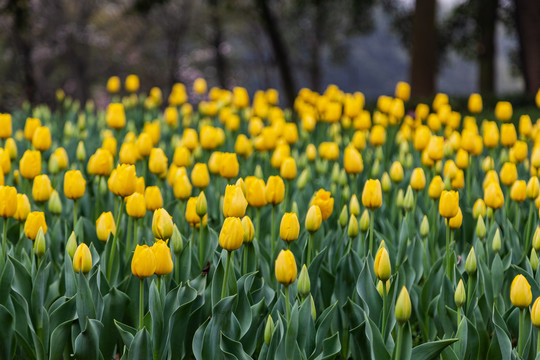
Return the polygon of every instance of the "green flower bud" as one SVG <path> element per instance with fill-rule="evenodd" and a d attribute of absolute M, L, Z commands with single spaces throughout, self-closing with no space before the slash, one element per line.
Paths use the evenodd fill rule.
<path fill-rule="evenodd" d="M 481 240 L 485 237 L 486 233 L 486 229 L 484 221 L 482 216 L 480 215 L 478 218 L 477 222 L 476 233 L 479 239 Z"/>
<path fill-rule="evenodd" d="M 302 267 L 300 274 L 298 278 L 298 291 L 300 295 L 304 298 L 310 293 L 310 280 L 308 271 L 306 266 L 305 263 Z"/>
<path fill-rule="evenodd" d="M 461 278 L 460 280 L 457 287 L 455 291 L 454 298 L 455 303 L 458 308 L 462 307 L 465 303 L 466 299 L 466 294 L 464 286 L 463 281 Z"/>
<path fill-rule="evenodd" d="M 79 114 L 77 124 L 79 131 L 83 131 L 85 129 L 86 125 L 86 117 L 84 113 L 80 113 L 82 114 Z"/>
<path fill-rule="evenodd" d="M 314 300 L 312 295 L 310 295 L 311 303 L 311 315 L 314 322 L 316 319 L 316 310 Z"/>
<path fill-rule="evenodd" d="M 374 178 L 378 178 L 380 170 L 380 163 L 378 159 L 377 158 L 373 164 L 371 171 L 371 177 Z"/>
<path fill-rule="evenodd" d="M 337 183 L 339 179 L 340 171 L 339 165 L 336 161 L 333 166 L 331 174 L 331 178 L 333 183 Z"/>
<path fill-rule="evenodd" d="M 370 218 L 369 211 L 366 209 L 365 209 L 360 219 L 359 223 L 360 229 L 362 232 L 366 232 L 369 228 L 370 222 Z"/>
<path fill-rule="evenodd" d="M 203 153 L 203 149 L 199 146 L 195 148 L 193 152 L 193 156 L 195 160 L 200 160 L 202 157 Z"/>
<path fill-rule="evenodd" d="M 171 241 L 173 246 L 173 248 L 175 255 L 179 255 L 182 252 L 183 248 L 183 241 L 180 233 L 175 223 L 173 226 L 173 232 L 171 237 Z"/>
<path fill-rule="evenodd" d="M 70 257 L 73 258 L 73 257 L 78 246 L 78 245 L 75 233 L 73 230 L 67 241 L 66 246 L 66 250 Z"/>
<path fill-rule="evenodd" d="M 264 177 L 262 169 L 263 168 L 259 165 L 257 165 L 254 172 L 254 176 L 260 179 L 263 179 Z"/>
<path fill-rule="evenodd" d="M 385 160 L 384 159 L 384 155 L 383 151 L 382 146 L 380 146 L 376 148 L 375 153 L 375 159 L 379 161 Z"/>
<path fill-rule="evenodd" d="M 396 320 L 399 324 L 403 324 L 407 322 L 411 315 L 411 303 L 410 299 L 409 294 L 405 286 L 403 286 L 401 291 L 396 301 L 395 310 L 395 316 Z"/>
<path fill-rule="evenodd" d="M 291 212 L 297 214 L 299 213 L 298 208 L 297 202 L 295 201 L 293 201 L 291 208 Z"/>
<path fill-rule="evenodd" d="M 503 149 L 500 153 L 500 164 L 504 164 L 504 163 L 509 161 L 509 157 L 508 152 L 506 149 Z"/>
<path fill-rule="evenodd" d="M 377 290 L 381 297 L 383 296 L 383 282 L 380 280 L 378 280 L 376 287 Z M 388 294 L 390 287 L 390 280 L 387 280 L 386 283 L 386 293 Z"/>
<path fill-rule="evenodd" d="M 477 264 L 476 257 L 474 249 L 474 247 L 471 247 L 471 249 L 467 257 L 465 265 L 465 269 L 468 275 L 470 276 L 474 274 L 476 272 L 477 268 Z"/>
<path fill-rule="evenodd" d="M 100 176 L 99 179 L 99 189 L 98 189 L 100 194 L 103 195 L 107 193 L 108 191 L 107 181 L 105 178 L 105 177 Z"/>
<path fill-rule="evenodd" d="M 399 153 L 406 154 L 409 152 L 409 143 L 406 141 L 402 141 L 399 147 Z"/>
<path fill-rule="evenodd" d="M 444 179 L 444 189 L 447 190 L 451 190 L 452 188 L 451 184 L 451 180 L 449 176 L 445 176 Z"/>
<path fill-rule="evenodd" d="M 74 132 L 73 125 L 71 122 L 72 121 L 66 121 L 64 127 L 64 134 L 65 138 L 69 140 L 73 135 Z"/>
<path fill-rule="evenodd" d="M 197 215 L 201 218 L 207 213 L 207 202 L 206 197 L 204 193 L 204 191 L 201 191 L 197 199 L 196 204 L 196 211 Z"/>
<path fill-rule="evenodd" d="M 311 175 L 309 168 L 305 168 L 297 179 L 297 185 L 298 189 L 303 190 L 307 184 L 310 179 Z"/>
<path fill-rule="evenodd" d="M 358 222 L 356 218 L 353 214 L 351 214 L 349 219 L 348 228 L 348 236 L 351 238 L 353 238 L 357 236 L 359 232 Z"/>
<path fill-rule="evenodd" d="M 404 165 L 405 163 L 405 168 L 409 169 L 412 168 L 413 164 L 413 157 L 411 153 L 408 153 L 405 158 Z"/>
<path fill-rule="evenodd" d="M 441 162 L 440 160 L 436 162 L 434 167 L 436 172 L 437 173 L 441 173 L 442 169 L 442 160 Z"/>
<path fill-rule="evenodd" d="M 537 227 L 533 236 L 533 240 L 532 243 L 535 250 L 538 251 L 540 250 L 540 226 L 537 226 Z"/>
<path fill-rule="evenodd" d="M 382 190 L 383 192 L 387 193 L 391 190 L 392 182 L 390 177 L 388 173 L 386 172 L 384 172 L 382 176 L 381 182 Z"/>
<path fill-rule="evenodd" d="M 344 186 L 348 183 L 347 176 L 347 174 L 344 168 L 342 168 L 339 175 L 338 181 L 339 185 Z"/>
<path fill-rule="evenodd" d="M 85 161 L 86 157 L 86 152 L 84 144 L 84 142 L 80 141 L 79 142 L 76 151 L 76 157 L 78 161 L 83 162 Z"/>
<path fill-rule="evenodd" d="M 420 233 L 423 238 L 427 237 L 427 236 L 429 233 L 430 228 L 428 219 L 426 215 L 425 214 L 421 223 L 420 229 Z"/>
<path fill-rule="evenodd" d="M 34 247 L 33 247 L 35 254 L 39 257 L 40 257 L 45 253 L 46 247 L 46 243 L 44 233 L 42 228 L 40 227 L 36 236 L 34 243 Z"/>
<path fill-rule="evenodd" d="M 534 271 L 538 270 L 539 260 L 535 249 L 533 248 L 531 251 L 530 259 L 530 263 L 533 270 Z"/>
<path fill-rule="evenodd" d="M 62 203 L 59 196 L 58 192 L 54 189 L 49 199 L 48 207 L 52 214 L 58 215 L 62 213 Z"/>
<path fill-rule="evenodd" d="M 497 253 L 500 251 L 502 243 L 501 242 L 501 238 L 500 234 L 499 229 L 497 229 L 492 242 L 492 248 L 495 253 Z"/>
<path fill-rule="evenodd" d="M 274 330 L 274 323 L 272 318 L 271 315 L 268 315 L 267 322 L 265 327 L 264 336 L 264 341 L 267 346 L 270 344 Z"/>
<path fill-rule="evenodd" d="M 402 208 L 403 207 L 404 199 L 404 194 L 403 189 L 399 189 L 396 198 L 396 205 L 398 208 Z"/>
<path fill-rule="evenodd" d="M 353 214 L 355 216 L 359 216 L 360 214 L 360 205 L 357 197 L 356 194 L 353 194 L 350 200 L 349 205 L 349 209 L 352 215 Z"/>
<path fill-rule="evenodd" d="M 336 194 L 337 192 L 337 185 L 336 183 L 332 183 L 330 187 L 330 191 L 332 194 Z"/>
<path fill-rule="evenodd" d="M 56 156 L 50 156 L 49 158 L 48 165 L 48 169 L 50 174 L 57 174 L 59 170 L 59 166 L 58 161 Z"/>
<path fill-rule="evenodd" d="M 408 211 L 412 210 L 414 203 L 414 197 L 412 187 L 409 185 L 405 194 L 405 196 L 403 202 L 403 206 L 406 211 Z"/>
<path fill-rule="evenodd" d="M 346 201 L 350 196 L 350 189 L 348 185 L 346 185 L 342 188 L 342 192 L 341 195 L 344 201 Z"/>
<path fill-rule="evenodd" d="M 344 205 L 340 214 L 339 221 L 339 225 L 343 228 L 347 225 L 348 217 L 347 205 Z"/>

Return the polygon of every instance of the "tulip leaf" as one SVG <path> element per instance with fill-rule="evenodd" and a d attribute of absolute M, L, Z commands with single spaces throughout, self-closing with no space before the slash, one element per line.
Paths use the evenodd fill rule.
<path fill-rule="evenodd" d="M 334 359 L 338 355 L 341 350 L 341 345 L 339 337 L 339 333 L 335 333 L 333 336 L 326 338 L 323 342 L 323 350 L 317 359 L 326 360 Z"/>
<path fill-rule="evenodd" d="M 225 334 L 221 333 L 220 345 L 220 349 L 222 350 L 224 354 L 226 359 L 232 359 L 243 360 L 252 359 L 244 350 L 241 343 L 229 338 Z"/>
<path fill-rule="evenodd" d="M 0 304 L 6 304 L 11 291 L 11 286 L 14 276 L 14 268 L 11 262 L 7 261 L 3 267 L 2 272 L 0 278 Z"/>
<path fill-rule="evenodd" d="M 55 327 L 50 336 L 49 355 L 49 360 L 57 359 L 61 359 L 64 351 L 70 340 L 71 330 L 71 326 L 74 320 L 69 320 L 62 323 Z"/>
<path fill-rule="evenodd" d="M 125 346 L 129 349 L 134 338 L 137 332 L 137 329 L 131 327 L 118 321 L 116 320 L 117 319 L 113 320 L 116 327 Z"/>
<path fill-rule="evenodd" d="M 139 330 L 135 336 L 129 348 L 129 359 L 134 360 L 144 360 L 152 358 L 152 345 L 149 332 L 144 328 Z"/>
<path fill-rule="evenodd" d="M 375 323 L 370 319 L 368 315 L 364 311 L 365 325 L 365 333 L 368 340 L 369 346 L 369 350 L 371 354 L 371 359 L 376 359 L 389 360 L 391 357 L 386 348 L 382 336 Z"/>
<path fill-rule="evenodd" d="M 96 312 L 93 300 L 92 295 L 86 275 L 79 273 L 78 276 L 78 290 L 76 295 L 77 299 L 77 314 L 79 319 L 80 325 L 82 329 L 86 328 L 86 318 L 95 319 L 96 317 Z"/>
<path fill-rule="evenodd" d="M 112 356 L 113 350 L 119 339 L 118 334 L 115 330 L 114 323 L 114 319 L 123 319 L 127 304 L 129 303 L 130 299 L 126 294 L 114 287 L 103 297 L 103 308 L 102 321 L 104 328 L 101 332 L 100 337 L 100 347 L 104 357 Z"/>
<path fill-rule="evenodd" d="M 11 358 L 12 349 L 15 345 L 13 328 L 15 321 L 14 317 L 4 305 L 0 304 L 0 324 L 2 324 L 0 327 L 0 358 L 7 359 Z"/>
<path fill-rule="evenodd" d="M 495 329 L 495 334 L 497 338 L 499 345 L 501 355 L 503 360 L 511 360 L 511 351 L 512 347 L 511 343 L 506 326 L 501 316 L 496 307 L 493 307 L 493 322 Z"/>
<path fill-rule="evenodd" d="M 156 280 L 153 280 L 150 286 L 149 301 L 149 309 L 152 316 L 152 347 L 154 352 L 160 360 L 163 356 L 164 352 L 167 345 L 167 341 L 168 337 L 164 335 L 164 321 L 163 314 L 164 310 L 163 305 L 163 299 L 158 289 Z"/>
<path fill-rule="evenodd" d="M 86 326 L 84 327 L 82 332 L 78 335 L 75 341 L 74 354 L 77 359 L 88 360 L 92 360 L 99 359 L 101 355 L 99 347 L 99 334 L 103 327 L 103 325 L 98 320 L 92 319 L 88 319 L 84 322 Z"/>
<path fill-rule="evenodd" d="M 444 351 L 445 348 L 459 340 L 455 338 L 447 339 L 429 342 L 419 345 L 413 348 L 411 354 L 411 359 L 418 360 L 431 360 L 438 359 L 440 354 Z"/>
<path fill-rule="evenodd" d="M 201 360 L 203 359 L 203 355 L 202 354 L 203 348 L 204 334 L 209 324 L 210 320 L 211 319 L 207 319 L 197 330 L 195 333 L 193 340 L 192 345 L 193 354 L 197 360 Z"/>

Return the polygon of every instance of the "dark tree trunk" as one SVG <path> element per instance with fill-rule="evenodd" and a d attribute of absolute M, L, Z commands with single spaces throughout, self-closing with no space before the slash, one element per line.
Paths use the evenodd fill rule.
<path fill-rule="evenodd" d="M 479 90 L 482 95 L 488 95 L 493 94 L 495 89 L 494 82 L 495 65 L 494 62 L 496 49 L 495 46 L 495 29 L 497 14 L 498 0 L 480 0 L 479 2 L 477 23 L 480 35 L 477 51 L 479 70 L 479 76 L 478 80 Z"/>
<path fill-rule="evenodd" d="M 419 97 L 431 96 L 435 91 L 436 61 L 437 61 L 436 50 L 436 27 L 435 23 L 436 5 L 436 0 L 416 0 L 415 12 L 413 22 L 412 46 L 411 69 L 411 88 L 412 96 Z"/>
<path fill-rule="evenodd" d="M 515 14 L 516 26 L 519 40 L 520 50 L 521 65 L 525 82 L 526 92 L 535 94 L 540 88 L 540 1 L 536 0 L 515 0 Z"/>
<path fill-rule="evenodd" d="M 296 85 L 293 76 L 288 52 L 284 41 L 277 25 L 277 20 L 271 10 L 267 1 L 268 0 L 257 0 L 259 7 L 261 19 L 268 36 L 270 40 L 276 62 L 278 66 L 288 106 L 292 106 L 296 95 Z"/>
<path fill-rule="evenodd" d="M 312 47 L 312 51 L 310 71 L 311 83 L 312 90 L 316 91 L 320 91 L 322 73 L 321 75 L 321 54 L 322 32 L 325 15 L 323 7 L 323 3 L 319 0 L 315 0 L 316 12 L 316 17 L 314 31 L 314 35 Z"/>
<path fill-rule="evenodd" d="M 211 10 L 211 19 L 213 26 L 213 45 L 215 53 L 215 64 L 219 85 L 223 88 L 227 88 L 227 66 L 225 57 L 222 51 L 221 47 L 223 40 L 223 29 L 221 21 L 220 13 L 218 5 L 218 0 L 210 0 Z"/>

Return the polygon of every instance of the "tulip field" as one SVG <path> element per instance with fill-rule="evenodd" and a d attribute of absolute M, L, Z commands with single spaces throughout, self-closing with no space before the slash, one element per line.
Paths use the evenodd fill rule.
<path fill-rule="evenodd" d="M 90 101 L 83 105 L 58 90 L 56 107 L 25 105 L 9 114 L 0 114 L 0 212 L 2 232 L 0 260 L 0 359 L 415 359 L 540 359 L 540 276 L 538 272 L 540 244 L 540 111 L 540 91 L 524 112 L 503 100 L 488 108 L 479 94 L 472 94 L 460 111 L 446 94 L 439 93 L 427 103 L 411 103 L 409 84 L 399 82 L 393 96 L 381 95 L 375 104 L 366 105 L 363 93 L 346 93 L 332 84 L 321 94 L 302 88 L 291 109 L 281 106 L 278 91 L 271 89 L 250 94 L 241 86 L 230 90 L 208 87 L 204 79 L 196 79 L 192 90 L 176 83 L 171 90 L 154 88 L 147 94 L 139 90 L 139 77 L 130 74 L 124 81 L 114 76 L 107 83 L 109 102 L 101 107 Z"/>

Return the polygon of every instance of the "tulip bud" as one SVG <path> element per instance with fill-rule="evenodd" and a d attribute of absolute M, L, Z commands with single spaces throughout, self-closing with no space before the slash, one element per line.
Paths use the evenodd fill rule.
<path fill-rule="evenodd" d="M 498 253 L 500 250 L 502 245 L 501 240 L 499 229 L 497 229 L 492 242 L 492 248 L 495 253 Z"/>
<path fill-rule="evenodd" d="M 346 185 L 348 181 L 347 177 L 347 173 L 346 173 L 345 169 L 341 169 L 340 174 L 338 180 L 338 184 L 342 186 L 344 186 Z"/>
<path fill-rule="evenodd" d="M 183 243 L 181 235 L 176 225 L 174 225 L 173 228 L 173 233 L 171 237 L 171 241 L 173 245 L 173 248 L 175 255 L 179 255 L 182 252 L 183 248 Z"/>
<path fill-rule="evenodd" d="M 409 294 L 404 285 L 396 301 L 395 309 L 395 313 L 396 321 L 401 325 L 407 322 L 411 315 L 411 304 Z"/>
<path fill-rule="evenodd" d="M 257 165 L 254 172 L 254 176 L 260 179 L 263 179 L 264 177 L 262 169 L 263 168 L 259 165 Z"/>
<path fill-rule="evenodd" d="M 341 195 L 343 199 L 343 201 L 346 201 L 350 196 L 350 189 L 348 185 L 346 185 L 342 188 L 342 192 Z"/>
<path fill-rule="evenodd" d="M 353 194 L 350 200 L 349 205 L 349 209 L 351 214 L 355 216 L 359 216 L 360 214 L 360 205 L 357 197 L 356 194 Z"/>
<path fill-rule="evenodd" d="M 58 215 L 62 213 L 62 203 L 59 196 L 58 191 L 54 190 L 51 195 L 49 199 L 48 207 L 52 214 Z"/>
<path fill-rule="evenodd" d="M 85 243 L 81 243 L 74 252 L 73 257 L 73 268 L 76 273 L 82 272 L 83 273 L 87 273 L 91 270 L 92 264 L 92 255 L 89 248 Z"/>
<path fill-rule="evenodd" d="M 246 243 L 251 243 L 254 237 L 255 233 L 253 224 L 249 216 L 244 216 L 242 219 L 242 224 L 244 231 L 243 242 Z"/>
<path fill-rule="evenodd" d="M 149 277 L 154 275 L 156 267 L 156 261 L 154 253 L 151 248 L 146 245 L 137 245 L 133 256 L 131 264 L 131 268 L 133 275 L 142 279 Z"/>
<path fill-rule="evenodd" d="M 530 259 L 530 263 L 533 270 L 534 271 L 536 271 L 538 269 L 539 261 L 537 254 L 534 248 L 531 251 Z"/>
<path fill-rule="evenodd" d="M 66 250 L 70 257 L 71 258 L 73 259 L 75 253 L 78 246 L 76 236 L 74 231 L 72 231 L 71 235 L 70 235 L 66 244 Z"/>
<path fill-rule="evenodd" d="M 530 285 L 527 280 L 523 275 L 519 274 L 514 279 L 511 285 L 510 298 L 513 305 L 521 309 L 527 308 L 530 304 L 532 300 L 532 294 Z"/>
<path fill-rule="evenodd" d="M 474 247 L 471 247 L 471 249 L 467 257 L 465 265 L 465 269 L 469 276 L 473 275 L 476 272 L 477 268 L 476 256 L 475 254 Z"/>
<path fill-rule="evenodd" d="M 305 298 L 310 292 L 310 280 L 306 265 L 304 264 L 299 275 L 298 282 L 298 291 L 303 298 Z"/>
<path fill-rule="evenodd" d="M 540 329 L 540 305 L 539 307 L 540 301 L 540 297 L 538 297 L 535 301 L 532 307 L 531 312 L 531 320 L 534 326 L 538 329 Z M 538 101 L 537 102 L 540 108 L 540 92 L 539 90 L 537 97 Z"/>
<path fill-rule="evenodd" d="M 387 193 L 388 192 L 391 190 L 392 183 L 390 177 L 387 172 L 384 172 L 382 176 L 381 183 L 383 192 Z"/>
<path fill-rule="evenodd" d="M 295 201 L 293 201 L 291 208 L 291 212 L 297 214 L 299 213 L 298 208 L 297 202 Z"/>
<path fill-rule="evenodd" d="M 420 233 L 423 238 L 427 237 L 427 236 L 429 233 L 430 228 L 429 227 L 429 223 L 428 219 L 426 215 L 425 214 L 421 223 L 420 229 Z"/>
<path fill-rule="evenodd" d="M 331 178 L 333 183 L 337 183 L 339 178 L 339 164 L 336 162 L 333 167 L 332 170 L 331 174 Z"/>
<path fill-rule="evenodd" d="M 322 222 L 322 217 L 320 208 L 316 205 L 312 205 L 309 209 L 306 216 L 305 222 L 305 226 L 307 230 L 311 233 L 317 232 L 320 227 Z"/>
<path fill-rule="evenodd" d="M 76 151 L 76 157 L 79 162 L 84 162 L 86 158 L 86 150 L 83 141 L 79 141 Z"/>
<path fill-rule="evenodd" d="M 157 275 L 165 275 L 171 273 L 173 269 L 173 264 L 170 250 L 166 242 L 162 240 L 157 240 L 151 248 L 150 248 L 154 254 L 155 264 L 156 265 L 154 273 Z"/>
<path fill-rule="evenodd" d="M 349 219 L 348 228 L 348 236 L 351 238 L 353 238 L 357 236 L 359 232 L 358 222 L 356 218 L 353 214 L 351 214 Z"/>
<path fill-rule="evenodd" d="M 404 194 L 403 189 L 399 189 L 396 198 L 396 205 L 398 208 L 402 208 L 403 207 L 404 199 Z"/>
<path fill-rule="evenodd" d="M 414 203 L 414 197 L 412 189 L 410 185 L 409 185 L 406 192 L 403 202 L 403 206 L 406 211 L 411 211 L 413 207 Z"/>
<path fill-rule="evenodd" d="M 340 226 L 343 228 L 347 225 L 348 217 L 347 205 L 344 205 L 340 214 L 339 221 L 338 221 Z"/>
<path fill-rule="evenodd" d="M 270 314 L 269 313 L 267 320 L 264 333 L 264 341 L 267 346 L 269 346 L 274 330 L 274 323 Z"/>
<path fill-rule="evenodd" d="M 455 303 L 458 308 L 462 307 L 465 303 L 466 299 L 466 294 L 464 286 L 463 281 L 461 278 L 460 280 L 457 287 L 455 291 L 454 298 Z"/>
<path fill-rule="evenodd" d="M 173 227 L 173 223 L 172 218 L 166 210 L 161 208 L 154 211 L 152 222 L 152 231 L 155 238 L 165 240 L 169 239 L 172 235 Z"/>
<path fill-rule="evenodd" d="M 386 281 L 390 278 L 391 274 L 391 266 L 388 251 L 382 245 L 378 251 L 374 263 L 374 270 L 375 274 L 380 281 Z"/>
<path fill-rule="evenodd" d="M 376 178 L 379 176 L 380 170 L 380 163 L 379 159 L 376 159 L 373 164 L 371 170 L 371 176 L 372 178 Z"/>
<path fill-rule="evenodd" d="M 33 249 L 37 257 L 41 257 L 45 252 L 46 248 L 46 243 L 44 234 L 42 228 L 39 228 L 38 232 L 35 239 Z"/>
<path fill-rule="evenodd" d="M 540 249 L 540 226 L 537 226 L 537 227 L 533 236 L 533 242 L 532 240 L 533 248 L 537 251 L 539 251 Z"/>
<path fill-rule="evenodd" d="M 54 154 L 50 156 L 48 164 L 48 167 L 50 174 L 54 174 L 58 173 L 59 169 L 59 164 L 57 158 L 57 156 L 54 156 Z"/>
<path fill-rule="evenodd" d="M 360 229 L 362 232 L 366 232 L 369 228 L 370 222 L 370 218 L 369 211 L 366 209 L 365 209 L 360 219 L 359 224 Z"/>
<path fill-rule="evenodd" d="M 207 212 L 207 202 L 206 197 L 203 190 L 202 190 L 197 199 L 196 206 L 196 212 L 198 216 L 202 218 Z"/>
<path fill-rule="evenodd" d="M 485 237 L 486 233 L 486 229 L 484 221 L 482 216 L 479 216 L 477 221 L 476 232 L 477 235 L 480 240 L 481 240 Z"/>
<path fill-rule="evenodd" d="M 285 286 L 289 286 L 291 284 L 296 280 L 297 276 L 297 271 L 296 262 L 293 253 L 289 250 L 281 250 L 275 262 L 275 274 L 277 281 Z"/>
<path fill-rule="evenodd" d="M 376 287 L 376 288 L 382 298 L 383 295 L 383 282 L 380 280 L 378 280 Z M 388 279 L 386 282 L 386 291 L 387 295 L 390 289 L 390 282 Z"/>

